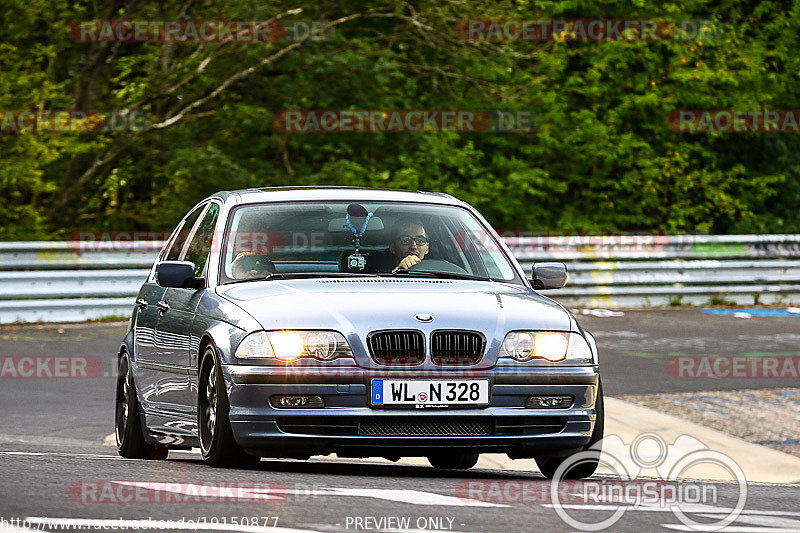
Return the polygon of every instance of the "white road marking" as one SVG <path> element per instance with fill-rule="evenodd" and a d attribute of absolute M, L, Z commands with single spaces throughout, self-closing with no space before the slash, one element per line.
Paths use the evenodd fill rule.
<path fill-rule="evenodd" d="M 750 524 L 758 526 L 766 526 L 775 527 L 794 528 L 795 531 L 800 531 L 800 521 L 794 519 L 784 518 L 776 516 L 750 515 L 738 517 L 733 525 Z M 722 513 L 717 514 L 711 513 L 701 513 L 696 516 L 700 517 L 719 520 L 726 516 Z"/>
<path fill-rule="evenodd" d="M 252 533 L 322 533 L 317 530 L 289 528 L 276 526 L 253 526 L 218 523 L 208 523 L 183 521 L 159 520 L 96 519 L 57 518 L 41 517 L 27 517 L 26 520 L 33 524 L 40 524 L 47 527 L 55 526 L 59 528 L 65 528 L 70 527 L 78 529 L 146 529 L 169 530 L 185 530 L 190 531 L 201 530 Z"/>
<path fill-rule="evenodd" d="M 277 490 L 274 497 L 269 496 L 259 489 L 240 488 L 241 493 L 237 493 L 237 498 L 260 500 L 275 499 L 283 499 L 283 494 L 289 495 L 347 497 L 363 497 L 416 505 L 439 506 L 474 507 L 508 507 L 507 505 L 499 504 L 423 491 L 390 489 L 321 487 L 312 489 L 289 489 L 285 491 Z M 135 487 L 140 486 L 149 490 L 185 494 L 206 494 L 205 489 L 218 489 L 218 485 L 198 483 L 182 483 L 178 484 L 138 482 L 134 481 L 112 481 L 116 484 Z"/>
<path fill-rule="evenodd" d="M 734 510 L 728 507 L 715 507 L 710 505 L 700 504 L 690 504 L 684 503 L 679 505 L 680 509 L 686 513 L 698 513 L 727 514 Z M 560 504 L 564 509 L 589 510 L 616 510 L 619 505 L 605 504 L 594 505 L 588 504 Z M 743 509 L 741 515 L 783 516 L 791 516 L 800 517 L 800 512 L 786 511 L 753 510 Z M 629 511 L 650 512 L 671 512 L 670 506 L 661 506 L 657 504 L 641 504 L 636 508 L 631 507 Z M 541 504 L 545 507 L 554 507 L 554 504 Z"/>
<path fill-rule="evenodd" d="M 126 459 L 120 456 L 96 454 L 75 453 L 57 452 L 34 452 L 8 451 L 0 450 L 0 455 L 29 456 L 33 457 L 56 456 L 76 458 L 122 460 L 137 461 L 137 459 Z"/>
<path fill-rule="evenodd" d="M 396 529 L 384 529 L 382 530 L 378 530 L 382 533 L 396 533 L 400 532 L 405 533 L 453 533 L 454 530 L 441 530 L 419 529 L 404 529 L 400 530 Z"/>
<path fill-rule="evenodd" d="M 508 507 L 507 505 L 497 504 L 476 500 L 443 495 L 424 491 L 389 489 L 357 488 L 332 488 L 315 489 L 311 491 L 291 489 L 285 493 L 290 494 L 325 496 L 342 496 L 365 497 L 395 502 L 431 506 L 486 507 Z"/>
<path fill-rule="evenodd" d="M 615 311 L 607 309 L 571 309 L 572 314 L 592 315 L 598 317 L 613 317 L 624 316 L 624 312 L 619 311 Z"/>
<path fill-rule="evenodd" d="M 140 487 L 146 490 L 157 492 L 166 492 L 198 498 L 202 496 L 224 500 L 225 498 L 246 501 L 282 500 L 286 492 L 282 490 L 268 487 L 247 487 L 247 485 L 259 485 L 263 483 L 247 481 L 238 482 L 233 488 L 229 496 L 222 489 L 227 484 L 212 483 L 168 482 L 110 481 L 108 482 L 116 485 L 129 486 L 136 488 Z"/>
<path fill-rule="evenodd" d="M 769 532 L 774 533 L 800 533 L 800 521 L 785 517 L 800 517 L 800 512 L 786 511 L 752 510 L 744 509 L 732 524 L 724 528 L 725 533 Z M 702 504 L 684 504 L 677 505 L 684 513 L 717 520 L 725 518 L 734 509 L 727 507 L 718 507 Z M 584 504 L 561 504 L 564 509 L 607 511 L 617 510 L 618 506 L 607 504 L 596 505 Z M 671 507 L 654 504 L 627 508 L 625 512 L 672 512 Z M 690 527 L 683 524 L 661 524 L 662 527 L 680 531 L 698 531 L 699 529 Z M 543 504 L 544 507 L 554 507 L 554 504 Z"/>
<path fill-rule="evenodd" d="M 350 497 L 363 497 L 416 505 L 437 506 L 480 507 L 508 507 L 506 505 L 444 495 L 430 492 L 410 490 L 363 488 L 352 488 L 323 487 L 311 489 L 288 489 L 284 492 L 280 490 L 275 491 L 275 499 L 282 499 L 283 495 Z M 116 481 L 112 483 L 134 487 L 141 486 L 151 490 L 176 493 L 206 494 L 205 488 L 216 489 L 217 485 L 212 484 L 208 485 L 200 483 L 184 483 L 176 484 L 162 483 L 156 484 L 144 482 L 124 481 Z M 236 497 L 252 498 L 257 500 L 274 499 L 257 489 L 241 488 L 242 494 Z"/>
<path fill-rule="evenodd" d="M 0 525 L 0 533 L 29 533 L 33 532 L 42 533 L 49 533 L 48 531 L 41 529 L 33 529 L 21 527 Z"/>
<path fill-rule="evenodd" d="M 741 527 L 728 525 L 722 530 L 726 533 L 798 533 L 800 529 L 794 528 L 788 528 L 744 526 Z M 702 530 L 681 524 L 661 524 L 662 527 L 674 530 L 694 532 Z"/>

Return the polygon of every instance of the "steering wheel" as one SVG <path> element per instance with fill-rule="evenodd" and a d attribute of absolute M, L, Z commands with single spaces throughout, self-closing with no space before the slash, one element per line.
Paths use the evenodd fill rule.
<path fill-rule="evenodd" d="M 420 262 L 412 266 L 407 270 L 411 271 L 420 270 L 444 272 L 465 274 L 469 273 L 461 267 L 446 260 L 432 259 L 422 259 Z"/>

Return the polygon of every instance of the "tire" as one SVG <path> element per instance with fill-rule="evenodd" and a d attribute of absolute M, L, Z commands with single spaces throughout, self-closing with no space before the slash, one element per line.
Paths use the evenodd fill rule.
<path fill-rule="evenodd" d="M 166 446 L 160 445 L 151 445 L 146 442 L 143 431 L 138 400 L 128 353 L 124 351 L 119 361 L 119 370 L 116 390 L 115 415 L 115 433 L 118 452 L 122 457 L 134 459 L 143 459 L 162 460 L 167 458 L 168 450 Z"/>
<path fill-rule="evenodd" d="M 459 470 L 464 470 L 472 468 L 478 462 L 479 454 L 467 452 L 453 452 L 455 453 L 431 455 L 427 457 L 430 464 L 436 469 Z"/>
<path fill-rule="evenodd" d="M 231 427 L 229 417 L 229 404 L 220 364 L 214 346 L 210 344 L 204 349 L 198 376 L 198 398 L 197 402 L 198 422 L 198 434 L 202 457 L 207 464 L 213 467 L 251 467 L 259 464 L 260 458 L 249 455 L 236 444 Z"/>
<path fill-rule="evenodd" d="M 591 477 L 596 470 L 599 464 L 601 450 L 597 447 L 592 450 L 597 452 L 593 453 L 591 457 L 582 460 L 574 466 L 570 468 L 562 475 L 562 479 L 579 479 Z M 589 443 L 582 448 L 579 453 L 589 450 L 603 438 L 604 428 L 604 405 L 602 383 L 598 382 L 598 396 L 596 402 L 596 419 L 594 428 Z M 535 459 L 540 471 L 547 478 L 552 480 L 557 470 L 562 463 L 570 460 L 572 456 L 562 458 L 556 458 L 538 457 Z"/>

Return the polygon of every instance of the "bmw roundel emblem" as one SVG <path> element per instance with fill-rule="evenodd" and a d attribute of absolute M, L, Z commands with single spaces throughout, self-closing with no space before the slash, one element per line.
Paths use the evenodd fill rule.
<path fill-rule="evenodd" d="M 419 313 L 414 316 L 415 320 L 425 323 L 430 322 L 434 320 L 434 318 L 432 315 L 425 313 Z"/>

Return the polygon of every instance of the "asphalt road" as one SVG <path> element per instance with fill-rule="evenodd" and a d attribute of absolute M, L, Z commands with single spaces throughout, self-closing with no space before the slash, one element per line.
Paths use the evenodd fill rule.
<path fill-rule="evenodd" d="M 94 379 L 50 378 L 46 379 L 0 378 L 0 530 L 23 526 L 6 521 L 30 517 L 89 519 L 94 526 L 144 526 L 148 519 L 171 521 L 161 530 L 192 531 L 198 521 L 210 530 L 263 531 L 386 531 L 395 529 L 449 531 L 494 531 L 579 530 L 563 520 L 542 493 L 549 486 L 537 472 L 506 472 L 476 469 L 463 473 L 442 473 L 427 467 L 315 458 L 308 462 L 265 461 L 252 470 L 217 470 L 206 467 L 193 452 L 171 452 L 167 462 L 125 460 L 117 456 L 114 448 L 101 443 L 113 429 L 113 356 L 126 325 L 14 327 L 0 329 L 0 356 L 83 355 L 101 356 L 106 368 Z M 695 309 L 626 312 L 622 317 L 579 316 L 579 321 L 597 337 L 607 394 L 689 391 L 797 386 L 798 379 L 680 379 L 670 377 L 665 369 L 669 358 L 682 355 L 799 354 L 800 317 L 743 319 L 705 314 Z M 800 486 L 748 485 L 745 511 L 727 531 L 800 531 Z M 625 512 L 609 531 L 688 530 L 668 507 L 655 503 Z M 702 484 L 702 490 L 716 489 L 716 497 L 704 504 L 682 504 L 691 519 L 707 522 L 723 518 L 739 497 L 740 487 L 733 483 Z M 596 523 L 614 513 L 617 501 L 602 494 L 588 501 L 573 496 L 565 511 L 586 523 Z M 596 478 L 594 487 L 619 485 L 613 478 Z M 51 523 L 43 526 L 46 531 L 73 530 Z M 221 486 L 234 491 L 214 496 Z M 580 494 L 582 488 L 570 487 L 567 494 Z M 25 524 L 34 530 L 41 521 Z M 231 528 L 232 521 L 249 524 Z M 198 501 L 197 492 L 207 497 Z M 102 519 L 124 522 L 96 522 Z"/>

